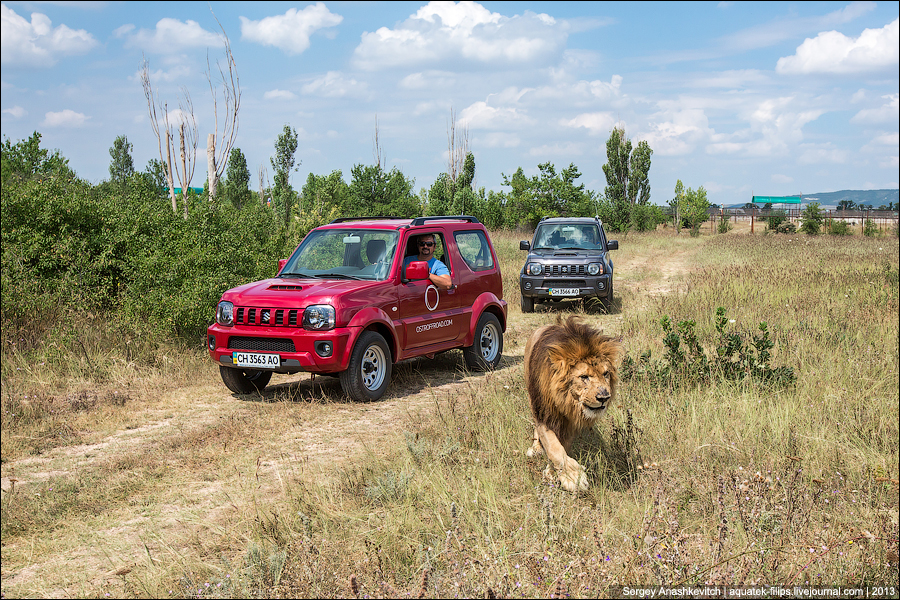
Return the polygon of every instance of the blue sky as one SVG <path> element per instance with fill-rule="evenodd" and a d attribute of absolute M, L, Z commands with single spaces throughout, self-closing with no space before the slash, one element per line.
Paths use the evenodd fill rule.
<path fill-rule="evenodd" d="M 348 183 L 353 164 L 374 164 L 375 121 L 385 162 L 415 179 L 415 189 L 426 188 L 446 169 L 451 113 L 476 158 L 476 186 L 501 191 L 504 177 L 521 167 L 532 176 L 540 163 L 578 166 L 588 189 L 604 191 L 605 143 L 613 127 L 622 126 L 632 141 L 647 140 L 654 152 L 650 171 L 651 201 L 664 206 L 679 179 L 688 187 L 705 186 L 713 203 L 744 203 L 753 194 L 774 195 L 898 187 L 898 96 L 900 92 L 897 2 L 614 2 L 316 2 L 2 2 L 2 136 L 15 142 L 39 130 L 45 147 L 62 151 L 78 175 L 96 183 L 108 177 L 109 149 L 118 134 L 128 136 L 138 170 L 159 156 L 139 75 L 145 57 L 154 89 L 175 115 L 183 90 L 189 91 L 198 125 L 197 169 L 192 184 L 201 187 L 206 177 L 206 138 L 216 127 L 207 58 L 215 78 L 224 53 L 217 18 L 230 39 L 242 90 L 236 146 L 245 154 L 255 187 L 259 168 L 265 167 L 271 180 L 274 142 L 287 123 L 299 132 L 298 169 L 291 182 L 299 191 L 309 173 L 324 175 L 340 169 Z"/>

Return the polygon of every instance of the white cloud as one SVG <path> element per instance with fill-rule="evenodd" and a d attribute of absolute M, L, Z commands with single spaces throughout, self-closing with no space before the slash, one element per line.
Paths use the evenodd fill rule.
<path fill-rule="evenodd" d="M 157 70 L 150 73 L 150 80 L 155 85 L 160 82 L 172 82 L 186 77 L 191 74 L 191 70 L 188 66 L 181 64 L 176 64 L 168 70 Z M 141 71 L 136 71 L 133 75 L 129 77 L 130 81 L 141 82 Z"/>
<path fill-rule="evenodd" d="M 310 47 L 310 36 L 319 29 L 337 26 L 343 21 L 343 17 L 330 12 L 323 3 L 319 2 L 314 5 L 310 5 L 299 11 L 295 8 L 289 9 L 284 15 L 270 16 L 258 21 L 253 21 L 245 17 L 240 16 L 242 39 L 264 45 L 273 46 L 278 48 L 290 55 L 300 54 Z"/>
<path fill-rule="evenodd" d="M 485 102 L 479 101 L 463 109 L 458 120 L 459 124 L 471 130 L 482 129 L 499 129 L 516 128 L 522 126 L 531 125 L 535 122 L 523 112 L 516 108 L 510 107 L 492 107 Z"/>
<path fill-rule="evenodd" d="M 710 143 L 706 148 L 707 154 L 735 154 L 757 157 L 770 157 L 785 156 L 804 139 L 803 128 L 806 124 L 815 120 L 826 111 L 797 105 L 801 102 L 793 97 L 781 97 L 762 101 L 751 107 L 744 110 L 739 116 L 747 120 L 748 126 L 729 134 L 716 134 L 711 136 Z"/>
<path fill-rule="evenodd" d="M 400 87 L 411 90 L 427 89 L 431 90 L 446 89 L 454 85 L 456 81 L 456 74 L 451 72 L 438 71 L 423 72 L 413 73 L 403 78 L 400 82 Z"/>
<path fill-rule="evenodd" d="M 42 126 L 51 127 L 58 127 L 75 128 L 82 127 L 89 118 L 82 113 L 78 113 L 70 109 L 66 109 L 59 112 L 46 112 Z"/>
<path fill-rule="evenodd" d="M 851 122 L 858 123 L 879 123 L 897 121 L 900 116 L 900 94 L 881 96 L 888 101 L 880 107 L 868 109 L 863 109 L 851 118 Z"/>
<path fill-rule="evenodd" d="M 51 21 L 45 14 L 35 12 L 31 14 L 31 22 L 27 21 L 2 3 L 0 8 L 0 61 L 3 65 L 35 67 L 51 67 L 63 56 L 84 54 L 98 44 L 97 40 L 85 30 L 73 30 L 63 24 L 53 28 Z"/>
<path fill-rule="evenodd" d="M 656 154 L 663 156 L 675 156 L 689 154 L 699 145 L 704 143 L 711 138 L 714 132 L 710 127 L 708 119 L 704 109 L 690 106 L 679 106 L 674 104 L 670 107 L 664 105 L 665 110 L 650 116 L 652 124 L 648 130 L 642 133 L 639 137 L 647 142 Z"/>
<path fill-rule="evenodd" d="M 295 94 L 286 90 L 274 89 L 264 93 L 264 99 L 269 100 L 277 99 L 280 100 L 290 100 L 296 98 Z"/>
<path fill-rule="evenodd" d="M 797 160 L 798 164 L 821 164 L 825 163 L 836 164 L 846 164 L 848 157 L 848 151 L 838 148 L 829 142 L 825 144 L 811 145 L 800 145 L 801 152 Z"/>
<path fill-rule="evenodd" d="M 822 32 L 815 38 L 808 38 L 798 47 L 795 55 L 781 58 L 777 62 L 776 71 L 781 74 L 796 74 L 823 73 L 844 74 L 866 72 L 897 67 L 900 62 L 900 19 L 896 19 L 881 29 L 865 29 L 858 38 L 850 38 L 837 31 Z"/>
<path fill-rule="evenodd" d="M 188 48 L 199 47 L 218 46 L 222 44 L 222 38 L 217 34 L 204 30 L 196 21 L 188 20 L 184 22 L 170 18 L 164 18 L 158 21 L 154 30 L 141 29 L 129 36 L 126 45 L 142 49 L 147 52 L 162 54 L 169 54 L 176 53 Z"/>
<path fill-rule="evenodd" d="M 607 135 L 611 132 L 615 125 L 617 120 L 613 114 L 608 112 L 594 112 L 581 114 L 572 119 L 561 119 L 560 124 L 566 127 L 587 129 L 591 135 Z"/>
<path fill-rule="evenodd" d="M 772 182 L 780 184 L 786 184 L 791 183 L 795 180 L 793 178 L 787 175 L 781 174 L 773 174 L 771 177 Z"/>
<path fill-rule="evenodd" d="M 569 30 L 568 22 L 559 22 L 545 14 L 537 14 L 527 11 L 522 15 L 507 17 L 490 11 L 477 2 L 465 1 L 457 3 L 431 1 L 394 29 L 383 27 L 373 32 L 364 32 L 352 58 L 357 67 L 369 70 L 420 64 L 431 64 L 445 62 L 500 65 L 524 65 L 543 64 L 562 55 Z"/>
<path fill-rule="evenodd" d="M 718 72 L 714 72 L 708 75 L 696 77 L 686 82 L 689 87 L 702 88 L 723 88 L 727 89 L 744 88 L 765 84 L 769 82 L 769 78 L 762 71 L 754 69 L 746 69 L 744 70 L 734 70 Z"/>
<path fill-rule="evenodd" d="M 27 114 L 26 110 L 20 106 L 14 106 L 7 109 L 3 109 L 1 113 L 8 113 L 13 117 L 18 119 Z"/>
<path fill-rule="evenodd" d="M 560 157 L 568 157 L 581 156 L 583 153 L 583 148 L 580 144 L 572 142 L 547 144 L 535 147 L 532 147 L 529 151 L 529 155 L 541 159 L 553 156 Z"/>
<path fill-rule="evenodd" d="M 518 135 L 502 132 L 489 132 L 477 138 L 478 145 L 487 148 L 512 148 L 519 147 L 522 142 Z"/>
<path fill-rule="evenodd" d="M 900 134 L 897 132 L 885 132 L 887 133 L 882 133 L 872 139 L 871 143 L 877 145 L 892 146 L 896 148 L 900 143 Z"/>
<path fill-rule="evenodd" d="M 351 78 L 346 78 L 339 72 L 335 71 L 331 71 L 303 86 L 301 90 L 304 94 L 335 98 L 338 97 L 364 97 L 367 93 L 367 85 Z"/>

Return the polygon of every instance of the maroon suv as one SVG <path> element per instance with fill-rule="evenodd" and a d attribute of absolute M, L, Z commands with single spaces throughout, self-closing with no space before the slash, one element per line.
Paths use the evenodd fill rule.
<path fill-rule="evenodd" d="M 274 373 L 308 372 L 339 375 L 343 390 L 356 401 L 371 401 L 382 397 L 390 381 L 393 363 L 406 359 L 461 348 L 469 370 L 486 370 L 498 366 L 502 353 L 507 312 L 498 260 L 485 227 L 473 216 L 445 216 L 398 219 L 387 217 L 343 218 L 310 231 L 288 260 L 280 260 L 278 276 L 225 291 L 218 305 L 215 323 L 208 328 L 208 346 L 211 358 L 219 365 L 224 384 L 235 393 L 262 391 Z M 429 263 L 419 260 L 419 238 L 430 240 L 433 235 L 433 255 L 449 269 L 451 284 L 439 287 L 429 279 Z"/>

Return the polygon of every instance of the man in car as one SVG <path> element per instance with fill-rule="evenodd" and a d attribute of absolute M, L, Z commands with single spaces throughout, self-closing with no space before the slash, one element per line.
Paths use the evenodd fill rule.
<path fill-rule="evenodd" d="M 435 239 L 433 234 L 423 234 L 417 239 L 418 252 L 418 256 L 409 256 L 404 259 L 403 269 L 405 269 L 408 264 L 414 261 L 427 261 L 429 268 L 429 279 L 438 289 L 447 290 L 452 287 L 452 281 L 450 271 L 446 265 L 434 257 Z"/>

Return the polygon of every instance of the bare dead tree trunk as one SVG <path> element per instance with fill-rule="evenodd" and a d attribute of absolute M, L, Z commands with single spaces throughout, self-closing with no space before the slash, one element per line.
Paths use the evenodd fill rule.
<path fill-rule="evenodd" d="M 180 139 L 180 149 L 181 153 L 180 155 L 182 163 L 182 173 L 187 174 L 187 164 L 185 142 L 185 125 L 183 120 L 179 127 Z M 183 185 L 182 188 L 182 199 L 184 210 L 184 217 L 186 221 L 188 218 L 188 206 L 187 193 L 188 187 Z"/>
<path fill-rule="evenodd" d="M 167 103 L 160 102 L 153 91 L 149 73 L 149 62 L 145 59 L 142 66 L 141 78 L 146 100 L 152 129 L 157 138 L 160 160 L 166 169 L 166 179 L 173 211 L 177 213 L 177 200 L 173 181 L 177 178 L 182 188 L 182 196 L 189 189 L 194 171 L 197 142 L 196 123 L 190 96 L 186 89 L 182 89 L 183 96 L 180 105 L 179 143 L 181 163 L 180 168 L 173 164 L 172 152 L 174 123 L 170 122 Z M 157 105 L 162 111 L 162 128 L 157 110 Z M 166 151 L 163 156 L 162 137 L 165 137 Z M 187 206 L 185 202 L 185 218 L 187 218 Z"/>
<path fill-rule="evenodd" d="M 166 177 L 169 188 L 173 211 L 173 213 L 177 213 L 177 202 L 174 189 L 174 184 L 172 170 L 171 139 L 171 137 L 166 130 Z"/>
<path fill-rule="evenodd" d="M 268 188 L 268 180 L 267 171 L 265 167 L 261 165 L 258 170 L 259 192 L 260 200 L 263 206 L 267 206 L 266 197 L 266 191 Z"/>
<path fill-rule="evenodd" d="M 379 138 L 379 128 L 376 114 L 375 123 L 375 131 L 373 145 L 373 153 L 375 161 L 379 171 L 383 170 L 385 161 L 383 149 L 381 146 Z"/>
<path fill-rule="evenodd" d="M 166 128 L 161 130 L 159 126 L 159 118 L 157 112 L 157 99 L 153 92 L 149 74 L 149 62 L 144 58 L 140 75 L 145 96 L 148 106 L 148 113 L 152 129 L 158 140 L 158 149 L 160 160 L 164 165 L 169 194 L 174 212 L 177 212 L 177 204 L 174 191 L 170 143 L 171 139 L 170 132 L 168 128 L 168 116 L 167 105 L 160 105 L 164 111 Z M 166 155 L 163 154 L 162 141 L 164 135 L 166 139 Z"/>
<path fill-rule="evenodd" d="M 207 76 L 213 100 L 215 121 L 214 132 L 208 138 L 207 153 L 209 188 L 209 200 L 214 200 L 217 193 L 218 180 L 223 174 L 229 155 L 234 145 L 238 128 L 238 118 L 241 93 L 239 80 L 229 38 L 221 24 L 216 18 L 222 32 L 225 54 L 226 69 L 217 62 L 225 108 L 225 114 L 221 130 L 219 126 L 218 93 L 213 83 L 209 61 L 207 57 L 208 68 Z M 217 154 L 215 137 L 219 137 L 218 152 Z M 210 154 L 210 139 L 212 139 L 212 154 Z"/>
<path fill-rule="evenodd" d="M 216 174 L 215 144 L 215 134 L 208 134 L 207 143 L 207 166 L 208 174 Z M 217 183 L 218 177 L 209 177 L 209 200 L 211 201 L 216 197 Z"/>
<path fill-rule="evenodd" d="M 461 133 L 457 134 L 456 115 L 455 109 L 451 108 L 450 115 L 450 122 L 448 126 L 448 167 L 447 174 L 451 183 L 450 198 L 455 195 L 457 180 L 464 167 L 465 159 L 468 152 L 468 129 L 464 127 Z"/>

